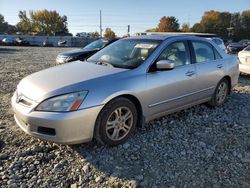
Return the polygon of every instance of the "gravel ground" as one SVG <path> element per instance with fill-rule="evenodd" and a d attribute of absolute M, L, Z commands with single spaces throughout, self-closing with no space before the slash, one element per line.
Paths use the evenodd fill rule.
<path fill-rule="evenodd" d="M 94 141 L 86 144 L 67 146 L 47 142 L 28 136 L 16 126 L 10 107 L 10 99 L 19 81 L 25 76 L 37 71 L 54 65 L 55 56 L 60 52 L 70 50 L 66 48 L 12 47 L 0 47 L 0 147 L 0 187 L 111 187 L 199 187 L 250 187 L 250 77 L 241 76 L 238 85 L 223 107 L 213 109 L 201 105 L 157 119 L 145 125 L 145 127 L 137 130 L 135 135 L 124 144 L 116 147 L 110 147 L 98 146 Z"/>

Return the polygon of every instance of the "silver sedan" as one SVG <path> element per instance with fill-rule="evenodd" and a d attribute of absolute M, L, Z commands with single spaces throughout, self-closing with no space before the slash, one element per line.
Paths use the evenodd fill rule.
<path fill-rule="evenodd" d="M 33 74 L 25 78 L 18 84 L 17 89 L 12 99 L 12 104 L 15 120 L 22 130 L 31 135 L 42 139 L 67 144 L 71 144 L 87 142 L 95 138 L 102 144 L 115 145 L 122 143 L 128 139 L 138 126 L 155 118 L 199 104 L 206 103 L 212 106 L 219 106 L 223 104 L 233 87 L 237 84 L 239 75 L 238 63 L 235 57 L 229 56 L 214 43 L 205 39 L 193 36 L 163 35 L 148 35 L 121 39 L 98 52 L 84 62 L 79 61 L 47 69 Z"/>

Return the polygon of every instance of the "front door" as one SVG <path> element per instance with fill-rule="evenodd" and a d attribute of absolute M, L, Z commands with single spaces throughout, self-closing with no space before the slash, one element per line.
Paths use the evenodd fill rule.
<path fill-rule="evenodd" d="M 165 48 L 151 68 L 155 66 L 156 62 L 160 60 L 169 60 L 175 62 L 175 68 L 171 70 L 161 71 L 156 69 L 147 73 L 147 94 L 146 92 L 147 100 L 147 106 L 149 110 L 149 116 L 153 116 L 165 111 L 171 110 L 188 104 L 192 102 L 192 94 L 196 89 L 196 76 L 195 65 L 191 64 L 190 57 L 189 49 L 188 45 L 186 41 L 177 41 L 170 44 Z"/>

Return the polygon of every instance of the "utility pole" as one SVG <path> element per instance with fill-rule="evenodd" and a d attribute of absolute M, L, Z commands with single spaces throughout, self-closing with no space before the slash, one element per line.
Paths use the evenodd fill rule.
<path fill-rule="evenodd" d="M 228 38 L 231 39 L 229 38 L 233 35 L 233 31 L 234 27 L 233 29 L 234 18 L 234 14 L 231 14 L 230 25 L 230 26 L 231 27 L 227 28 L 228 32 Z"/>
<path fill-rule="evenodd" d="M 130 25 L 128 25 L 127 31 L 127 35 L 130 36 Z"/>
<path fill-rule="evenodd" d="M 100 9 L 100 38 L 102 38 L 102 13 Z"/>

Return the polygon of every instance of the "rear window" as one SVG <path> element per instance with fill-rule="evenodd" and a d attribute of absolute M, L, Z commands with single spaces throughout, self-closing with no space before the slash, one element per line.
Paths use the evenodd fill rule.
<path fill-rule="evenodd" d="M 223 44 L 221 40 L 217 39 L 212 39 L 212 41 L 213 41 L 218 45 L 222 45 Z"/>
<path fill-rule="evenodd" d="M 194 41 L 192 41 L 193 48 L 194 48 L 196 63 L 201 63 L 213 60 L 215 60 L 214 51 L 212 45 L 206 42 Z"/>

